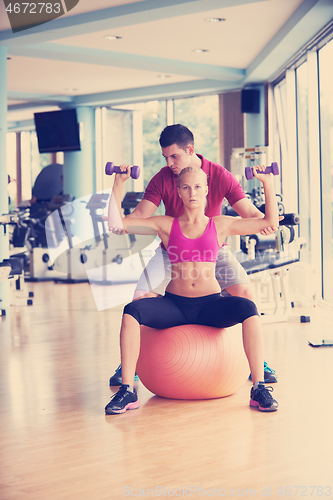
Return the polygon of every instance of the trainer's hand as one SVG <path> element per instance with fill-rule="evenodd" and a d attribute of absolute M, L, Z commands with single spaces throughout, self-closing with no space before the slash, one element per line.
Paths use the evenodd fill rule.
<path fill-rule="evenodd" d="M 276 227 L 268 227 L 266 228 L 265 228 L 259 233 L 263 236 L 267 236 L 273 234 L 279 229 Z M 284 216 L 279 216 L 279 221 L 283 220 L 284 218 Z"/>
<path fill-rule="evenodd" d="M 110 232 L 112 232 L 114 234 L 118 235 L 122 235 L 126 234 L 126 231 L 124 229 L 116 228 L 115 228 L 111 226 L 108 227 L 108 228 Z"/>
<path fill-rule="evenodd" d="M 108 230 L 114 234 L 118 235 L 122 235 L 127 233 L 126 232 L 123 228 L 119 228 L 112 226 L 108 225 Z M 106 216 L 102 216 L 102 219 L 108 221 L 108 217 Z"/>

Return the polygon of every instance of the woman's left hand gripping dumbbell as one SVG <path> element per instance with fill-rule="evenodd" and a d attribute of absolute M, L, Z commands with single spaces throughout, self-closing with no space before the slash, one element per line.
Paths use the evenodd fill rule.
<path fill-rule="evenodd" d="M 118 235 L 122 235 L 126 233 L 122 225 L 121 221 L 117 221 L 118 217 L 115 217 L 115 212 L 119 213 L 120 207 L 117 208 L 115 201 L 113 197 L 113 191 L 110 196 L 109 207 L 109 217 L 103 216 L 103 219 L 108 221 L 108 230 L 114 234 Z M 114 185 L 113 190 L 116 189 L 119 184 L 119 188 L 122 192 L 122 185 L 127 179 L 131 177 L 131 173 L 132 165 L 123 164 L 118 166 L 122 173 L 115 173 Z"/>

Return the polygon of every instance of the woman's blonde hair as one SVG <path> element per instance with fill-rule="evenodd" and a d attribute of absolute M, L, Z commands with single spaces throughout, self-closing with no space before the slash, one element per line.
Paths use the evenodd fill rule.
<path fill-rule="evenodd" d="M 202 173 L 204 177 L 205 181 L 205 185 L 208 185 L 207 181 L 207 177 L 206 173 L 201 169 L 203 168 L 193 166 L 189 166 L 182 169 L 178 176 L 178 187 L 180 188 L 181 179 L 183 175 L 189 172 L 193 172 Z"/>

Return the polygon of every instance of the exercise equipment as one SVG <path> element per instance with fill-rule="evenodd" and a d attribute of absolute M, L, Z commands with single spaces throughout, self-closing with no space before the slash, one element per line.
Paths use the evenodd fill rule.
<path fill-rule="evenodd" d="M 8 263 L 10 262 L 3 261 L 1 262 L 0 263 L 0 282 L 3 281 L 7 280 L 9 277 L 12 269 L 10 264 Z M 1 297 L 0 298 L 0 317 L 5 316 L 6 316 L 6 309 L 4 309 L 2 308 L 3 304 L 2 303 L 3 301 Z"/>
<path fill-rule="evenodd" d="M 34 292 L 28 291 L 24 277 L 24 261 L 26 257 L 24 254 L 18 254 L 0 262 L 0 281 L 10 280 L 10 305 L 14 306 L 29 305 L 27 306 L 33 305 L 33 300 Z M 6 314 L 6 311 L 2 310 L 0 316 Z"/>
<path fill-rule="evenodd" d="M 262 172 L 260 172 L 260 174 L 264 173 L 265 174 L 273 173 L 273 175 L 278 175 L 279 173 L 279 168 L 277 163 L 275 162 L 274 162 L 269 166 L 267 166 L 265 170 Z M 246 167 L 245 170 L 245 176 L 247 180 L 251 180 L 253 177 L 253 172 L 252 167 Z"/>
<path fill-rule="evenodd" d="M 281 212 L 284 218 L 279 223 L 279 227 L 278 232 L 268 236 L 263 236 L 260 234 L 253 234 L 240 237 L 240 248 L 247 255 L 250 260 L 260 257 L 260 262 L 263 263 L 265 256 L 269 256 L 269 260 L 275 260 L 276 258 L 280 258 L 280 254 L 285 250 L 286 245 L 293 242 L 296 238 L 294 226 L 299 225 L 299 215 L 295 213 L 285 213 Z M 262 209 L 263 205 L 258 209 L 264 212 Z"/>
<path fill-rule="evenodd" d="M 333 347 L 333 340 L 327 340 L 324 339 L 320 340 L 314 340 L 308 341 L 308 345 L 309 345 L 316 348 L 319 347 Z"/>
<path fill-rule="evenodd" d="M 112 175 L 114 173 L 127 173 L 127 171 L 122 171 L 119 166 L 115 166 L 112 162 L 107 162 L 106 165 L 105 169 L 105 173 L 108 175 Z M 135 165 L 133 165 L 131 171 L 131 178 L 136 179 L 138 179 L 140 175 L 140 167 Z"/>
<path fill-rule="evenodd" d="M 147 389 L 158 396 L 174 399 L 211 399 L 229 396 L 238 390 L 248 380 L 249 368 L 242 344 L 241 324 L 230 328 L 224 329 L 198 325 L 183 325 L 160 330 L 150 328 L 145 326 L 141 326 L 141 344 L 139 357 L 136 370 L 140 379 Z"/>
<path fill-rule="evenodd" d="M 279 223 L 279 229 L 273 234 L 265 237 L 260 234 L 251 234 L 234 237 L 232 245 L 237 258 L 247 273 L 256 293 L 256 303 L 262 315 L 263 323 L 297 320 L 303 323 L 310 321 L 310 316 L 297 316 L 291 314 L 294 303 L 291 299 L 289 289 L 289 276 L 291 269 L 294 274 L 301 263 L 299 254 L 305 243 L 304 239 L 297 237 L 297 226 L 300 222 L 300 216 L 296 213 L 285 213 L 282 196 L 277 194 L 279 213 L 283 218 Z M 254 189 L 246 194 L 253 203 L 261 212 L 265 213 L 264 195 L 261 189 Z M 223 214 L 233 216 L 238 214 L 227 204 L 223 209 Z"/>
<path fill-rule="evenodd" d="M 156 239 L 156 235 L 150 236 L 139 236 L 138 238 L 133 234 L 116 235 L 108 231 L 106 222 L 103 217 L 109 198 L 109 193 L 95 193 L 91 197 L 86 206 L 89 211 L 93 227 L 93 232 L 94 238 L 85 242 L 85 247 L 82 248 L 82 258 L 90 283 L 108 284 L 133 283 L 138 280 L 142 272 L 142 263 L 140 262 L 141 250 L 145 252 L 146 248 Z M 122 204 L 126 216 L 132 207 L 134 209 L 144 194 L 139 192 L 137 193 L 127 193 L 124 198 Z M 150 249 L 148 253 L 151 257 L 154 251 Z"/>
<path fill-rule="evenodd" d="M 134 235 L 117 235 L 108 231 L 107 224 L 103 217 L 109 200 L 110 192 L 93 193 L 90 197 L 83 197 L 75 200 L 53 211 L 48 217 L 45 224 L 46 228 L 50 261 L 46 264 L 53 269 L 54 281 L 58 282 L 75 283 L 88 280 L 91 285 L 108 285 L 134 283 L 138 280 L 142 272 L 142 256 L 147 258 L 152 256 L 157 245 L 156 235 L 139 236 L 137 240 Z M 111 288 L 102 293 L 94 286 L 93 292 L 99 311 L 107 304 L 112 301 L 112 306 L 117 303 Z M 130 193 L 128 202 L 125 197 L 122 205 L 125 212 L 131 208 L 135 207 L 144 193 Z M 131 300 L 131 294 L 125 301 Z M 60 231 L 60 239 L 56 236 Z M 150 244 L 156 245 L 153 249 Z"/>
<path fill-rule="evenodd" d="M 83 243 L 81 231 L 85 231 L 86 227 L 90 227 L 91 219 L 93 223 L 94 235 L 100 221 L 101 217 L 97 217 L 97 211 L 100 199 L 95 207 L 93 194 L 88 203 L 84 198 L 69 201 L 60 205 L 55 200 L 52 205 L 53 211 L 48 217 L 46 222 L 48 246 L 50 254 L 50 263 L 54 272 L 53 280 L 57 283 L 80 283 L 89 281 L 86 272 L 85 265 L 92 256 L 92 251 L 101 241 L 101 237 L 91 241 L 91 244 Z M 87 206 L 91 214 L 89 218 L 86 211 Z M 93 214 L 96 215 L 96 222 L 93 218 Z M 106 200 L 101 206 L 106 206 Z M 82 207 L 85 202 L 86 207 Z M 57 236 L 60 231 L 61 236 Z M 91 200 L 91 206 L 88 206 Z"/>
<path fill-rule="evenodd" d="M 300 221 L 300 219 L 299 214 L 293 213 L 282 213 L 281 216 L 282 214 L 284 218 L 279 222 L 279 226 L 291 226 L 298 225 Z"/>
<path fill-rule="evenodd" d="M 242 236 L 240 241 L 242 250 L 247 256 L 249 260 L 243 261 L 241 259 L 241 264 L 246 271 L 254 288 L 257 300 L 256 304 L 262 315 L 263 323 L 287 321 L 296 319 L 302 323 L 310 322 L 310 316 L 304 316 L 292 317 L 291 314 L 293 303 L 290 297 L 288 276 L 290 269 L 296 264 L 300 262 L 299 252 L 304 244 L 303 238 L 296 238 L 294 226 L 299 225 L 299 215 L 294 213 L 282 214 L 286 217 L 279 224 L 279 229 L 274 235 L 264 236 L 257 234 Z"/>
<path fill-rule="evenodd" d="M 28 256 L 24 253 L 18 253 L 11 255 L 0 263 L 0 281 L 9 280 L 10 282 L 10 305 L 14 306 L 29 305 L 33 305 L 32 297 L 34 296 L 33 292 L 28 291 L 25 281 L 25 268 L 27 268 L 29 261 Z M 17 213 L 14 213 L 4 214 L 0 216 L 0 225 L 4 225 L 4 232 L 6 232 L 7 225 L 16 227 L 19 222 L 19 217 Z M 5 310 L 0 310 L 0 317 L 6 314 Z M 0 298 L 0 304 L 2 301 Z"/>
<path fill-rule="evenodd" d="M 29 252 L 29 274 L 26 279 L 29 281 L 37 281 L 60 280 L 68 278 L 69 282 L 74 282 L 87 281 L 82 265 L 80 265 L 80 251 L 69 251 L 66 256 L 60 267 L 54 266 L 51 256 L 53 249 L 65 245 L 71 249 L 73 248 L 72 237 L 72 223 L 73 213 L 72 206 L 73 196 L 61 194 L 53 196 L 50 201 L 41 203 L 37 208 L 34 203 L 30 208 L 30 213 L 25 223 L 28 228 L 26 239 L 26 246 Z M 51 214 L 57 215 L 51 218 Z M 52 219 L 52 225 L 48 224 Z"/>

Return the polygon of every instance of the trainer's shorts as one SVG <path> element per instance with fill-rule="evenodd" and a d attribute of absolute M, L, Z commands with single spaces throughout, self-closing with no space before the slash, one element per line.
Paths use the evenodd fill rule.
<path fill-rule="evenodd" d="M 156 250 L 155 254 L 150 260 L 140 277 L 135 290 L 151 291 L 164 296 L 166 287 L 170 281 L 171 277 L 171 264 L 166 250 L 159 246 Z M 229 287 L 240 284 L 250 284 L 250 281 L 245 271 L 230 250 L 228 245 L 224 245 L 219 251 L 216 266 L 216 276 L 222 291 Z"/>

